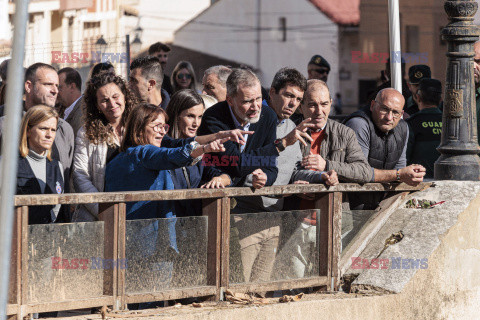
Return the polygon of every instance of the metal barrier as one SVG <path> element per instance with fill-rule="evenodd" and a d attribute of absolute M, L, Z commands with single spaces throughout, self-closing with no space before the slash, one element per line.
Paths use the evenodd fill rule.
<path fill-rule="evenodd" d="M 193 189 L 162 191 L 45 195 L 20 195 L 15 197 L 16 215 L 12 252 L 9 298 L 6 315 L 15 316 L 19 319 L 30 313 L 97 307 L 109 305 L 118 310 L 124 308 L 126 304 L 177 299 L 192 297 L 209 297 L 213 300 L 220 300 L 224 289 L 248 292 L 259 292 L 310 287 L 324 287 L 328 290 L 337 290 L 340 278 L 339 268 L 341 247 L 342 192 L 400 192 L 421 190 L 431 184 L 423 183 L 415 187 L 404 184 L 386 184 L 372 183 L 363 185 L 355 184 L 341 184 L 334 187 L 327 187 L 323 185 L 291 185 L 268 187 L 257 190 L 246 188 L 206 189 Z M 203 199 L 203 215 L 208 217 L 206 261 L 207 266 L 206 285 L 150 292 L 136 293 L 126 292 L 125 269 L 114 267 L 103 270 L 103 284 L 100 284 L 102 293 L 95 297 L 62 299 L 58 301 L 36 302 L 29 301 L 28 267 L 29 263 L 29 228 L 34 227 L 28 225 L 28 206 L 37 205 L 100 203 L 100 219 L 103 223 L 103 258 L 118 262 L 126 258 L 126 225 L 126 203 L 140 201 L 173 200 L 184 200 L 186 199 Z M 315 276 L 306 278 L 255 283 L 230 283 L 229 277 L 230 237 L 230 204 L 231 198 L 251 196 L 298 194 L 304 193 L 315 194 L 315 208 L 320 209 L 319 226 L 317 230 L 318 272 Z M 86 224 L 65 224 L 65 226 L 86 228 Z"/>

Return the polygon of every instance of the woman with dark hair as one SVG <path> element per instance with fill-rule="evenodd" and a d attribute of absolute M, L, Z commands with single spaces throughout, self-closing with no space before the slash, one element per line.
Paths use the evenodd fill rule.
<path fill-rule="evenodd" d="M 118 155 L 107 165 L 106 174 L 106 191 L 166 190 L 172 190 L 174 187 L 170 171 L 199 161 L 204 153 L 224 151 L 223 143 L 230 138 L 215 140 L 205 145 L 201 145 L 195 141 L 182 147 L 176 148 L 160 148 L 163 137 L 168 132 L 169 126 L 166 122 L 168 118 L 164 110 L 154 105 L 143 103 L 138 105 L 129 117 L 125 131 L 125 137 Z M 174 214 L 173 206 L 171 201 L 146 201 L 148 202 L 127 203 L 127 220 L 168 217 Z"/>
<path fill-rule="evenodd" d="M 191 63 L 187 61 L 180 61 L 175 67 L 173 71 L 171 80 L 174 93 L 182 89 L 191 89 L 196 90 L 196 80 L 195 73 L 193 67 Z"/>
<path fill-rule="evenodd" d="M 106 165 L 117 153 L 122 140 L 126 119 L 136 103 L 135 99 L 122 78 L 107 72 L 102 72 L 90 79 L 84 94 L 84 126 L 80 129 L 75 142 L 75 146 L 73 170 L 73 179 L 75 191 L 84 193 L 89 192 L 104 192 L 105 171 Z M 98 204 L 86 204 L 77 206 L 74 215 L 74 221 L 93 221 L 98 219 Z"/>
<path fill-rule="evenodd" d="M 169 136 L 175 139 L 186 139 L 195 137 L 200 126 L 205 109 L 204 102 L 201 96 L 192 89 L 184 89 L 173 94 L 166 110 L 168 118 L 169 129 Z M 229 186 L 232 182 L 229 176 L 212 166 L 205 166 L 200 162 L 193 166 L 184 166 L 171 171 L 172 179 L 176 189 L 186 189 L 202 187 L 211 188 L 223 188 Z M 197 216 L 202 214 L 201 209 L 201 200 L 194 200 L 175 201 L 175 208 L 177 216 Z"/>
<path fill-rule="evenodd" d="M 31 194 L 60 194 L 64 192 L 64 185 L 63 168 L 61 163 L 51 157 L 51 149 L 55 138 L 58 122 L 58 114 L 55 109 L 44 105 L 38 105 L 29 109 L 25 114 L 22 121 L 20 147 L 19 145 L 20 156 L 17 175 L 17 189 L 16 194 L 20 195 Z M 63 215 L 59 214 L 60 209 L 60 205 L 54 206 L 29 206 L 28 224 L 43 224 L 55 222 L 65 222 Z"/>
<path fill-rule="evenodd" d="M 110 73 L 115 74 L 115 70 L 113 65 L 109 62 L 102 62 L 98 63 L 92 68 L 90 78 L 92 78 L 98 75 L 98 74 L 102 72 L 106 72 Z"/>

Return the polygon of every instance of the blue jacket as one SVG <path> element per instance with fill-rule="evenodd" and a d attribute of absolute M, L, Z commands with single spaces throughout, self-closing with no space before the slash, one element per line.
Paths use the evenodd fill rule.
<path fill-rule="evenodd" d="M 223 173 L 212 166 L 203 166 L 201 161 L 195 165 L 176 169 L 171 171 L 171 175 L 174 185 L 174 189 L 186 189 L 199 188 L 204 183 L 209 181 L 214 177 L 219 176 Z M 175 201 L 175 212 L 178 217 L 195 216 L 202 216 L 202 199 L 193 199 L 191 200 L 181 200 Z M 188 182 L 185 175 L 184 170 L 186 170 L 188 177 Z"/>
<path fill-rule="evenodd" d="M 192 147 L 189 143 L 183 147 L 170 149 L 157 147 L 152 145 L 143 145 L 129 148 L 124 152 L 122 152 L 109 162 L 106 168 L 106 176 L 105 191 L 109 192 L 122 191 L 165 190 L 173 190 L 174 186 L 169 170 L 185 166 L 192 162 L 190 155 Z M 168 220 L 167 230 L 161 230 L 169 233 L 169 245 L 177 251 L 175 228 L 175 220 L 174 206 L 172 201 L 141 201 L 127 203 L 127 207 L 126 220 L 164 218 L 174 218 Z M 147 236 L 155 238 L 157 234 L 159 221 L 157 219 L 148 229 L 155 233 Z"/>

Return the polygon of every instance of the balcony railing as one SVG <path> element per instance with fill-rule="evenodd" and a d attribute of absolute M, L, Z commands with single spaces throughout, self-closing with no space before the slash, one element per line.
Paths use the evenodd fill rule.
<path fill-rule="evenodd" d="M 342 192 L 400 192 L 421 190 L 430 184 L 424 183 L 414 187 L 403 184 L 373 184 L 342 184 L 328 188 L 323 185 L 292 185 L 268 187 L 257 190 L 248 188 L 196 189 L 161 191 L 48 195 L 20 195 L 15 197 L 15 220 L 11 263 L 9 301 L 6 315 L 17 315 L 18 320 L 31 313 L 109 306 L 113 306 L 116 311 L 122 309 L 128 304 L 196 297 L 209 297 L 213 300 L 220 300 L 224 289 L 246 292 L 260 292 L 311 287 L 321 287 L 332 291 L 338 289 L 340 276 Z M 272 277 L 269 281 L 255 282 L 244 281 L 235 260 L 236 233 L 230 211 L 233 198 L 267 195 L 287 195 L 304 193 L 314 194 L 317 217 L 313 267 L 310 273 L 305 278 Z M 202 199 L 203 217 L 177 218 L 177 239 L 181 258 L 170 259 L 165 249 L 159 256 L 145 251 L 163 242 L 161 230 L 169 225 L 169 219 L 126 220 L 126 206 L 127 202 L 170 200 L 182 200 Z M 100 221 L 96 222 L 38 225 L 28 225 L 28 212 L 30 206 L 63 204 L 61 205 L 100 203 Z M 250 216 L 259 221 L 260 228 L 273 217 L 289 220 L 295 212 L 276 213 L 266 212 Z M 90 260 L 90 265 L 85 268 L 82 259 Z M 286 223 L 283 227 L 291 227 L 291 223 Z"/>

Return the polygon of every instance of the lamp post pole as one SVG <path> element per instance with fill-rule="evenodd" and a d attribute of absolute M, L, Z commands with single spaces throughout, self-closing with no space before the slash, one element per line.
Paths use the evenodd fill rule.
<path fill-rule="evenodd" d="M 460 1 L 448 0 L 443 4 L 449 19 L 449 23 L 442 31 L 442 38 L 448 42 L 446 83 L 445 88 L 441 143 L 437 150 L 442 154 L 435 163 L 434 176 L 436 180 L 471 180 L 476 181 L 480 180 L 480 159 L 478 155 L 480 148 L 477 141 L 476 110 L 474 79 L 474 51 L 473 46 L 480 34 L 480 30 L 473 22 L 478 6 L 477 2 L 473 0 L 466 0 Z"/>

